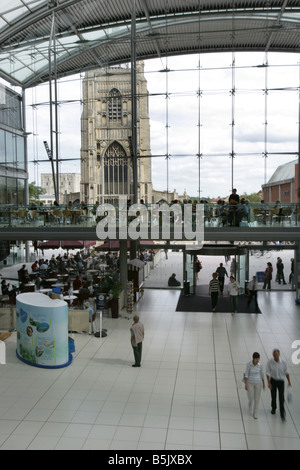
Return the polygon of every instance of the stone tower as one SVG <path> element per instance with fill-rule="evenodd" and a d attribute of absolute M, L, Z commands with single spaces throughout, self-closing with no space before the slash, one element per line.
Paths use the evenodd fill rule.
<path fill-rule="evenodd" d="M 83 82 L 83 109 L 81 121 L 81 200 L 89 204 L 102 203 L 118 204 L 119 196 L 127 195 L 129 199 L 133 200 L 133 179 L 131 155 L 131 115 L 131 68 L 123 66 L 98 69 L 86 73 Z M 150 129 L 147 82 L 144 75 L 144 62 L 138 62 L 137 67 L 137 139 L 138 171 L 138 200 L 143 199 L 145 203 L 152 203 L 152 183 L 150 149 Z"/>

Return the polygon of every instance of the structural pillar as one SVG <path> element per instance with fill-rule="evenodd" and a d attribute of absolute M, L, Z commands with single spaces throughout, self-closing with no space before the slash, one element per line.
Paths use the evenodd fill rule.
<path fill-rule="evenodd" d="M 124 301 L 126 308 L 127 306 L 127 289 L 128 277 L 127 256 L 127 240 L 120 240 L 120 251 L 119 255 L 120 269 L 120 281 L 124 288 Z"/>

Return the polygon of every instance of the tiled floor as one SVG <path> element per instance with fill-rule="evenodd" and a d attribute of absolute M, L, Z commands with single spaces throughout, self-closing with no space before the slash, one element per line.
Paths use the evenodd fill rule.
<path fill-rule="evenodd" d="M 107 449 L 111 450 L 134 449 L 169 450 L 196 449 L 300 449 L 300 365 L 292 365 L 292 342 L 300 338 L 300 308 L 294 304 L 295 294 L 290 292 L 260 292 L 258 298 L 263 315 L 207 313 L 188 313 L 176 312 L 179 291 L 149 289 L 137 305 L 137 310 L 145 326 L 142 368 L 131 368 L 133 356 L 129 340 L 129 328 L 132 322 L 123 316 L 117 319 L 105 318 L 103 327 L 108 328 L 108 337 L 100 339 L 84 334 L 75 335 L 75 351 L 73 363 L 66 369 L 48 370 L 31 367 L 19 361 L 15 354 L 16 333 L 6 340 L 7 354 L 7 365 L 0 365 L 0 449 Z M 257 421 L 249 416 L 246 395 L 241 382 L 246 363 L 254 351 L 259 351 L 264 366 L 274 347 L 279 347 L 283 358 L 288 361 L 293 389 L 293 404 L 287 404 L 287 421 L 282 423 L 280 417 L 270 415 L 270 393 L 268 389 L 263 392 Z"/>

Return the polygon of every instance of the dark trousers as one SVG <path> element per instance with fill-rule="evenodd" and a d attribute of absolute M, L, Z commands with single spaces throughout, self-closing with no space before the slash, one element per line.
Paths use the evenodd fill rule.
<path fill-rule="evenodd" d="M 257 291 L 252 291 L 254 290 L 250 291 L 250 293 L 247 303 L 247 307 L 249 307 L 251 302 L 254 296 L 255 304 L 255 308 L 257 312 L 259 308 L 258 306 L 257 297 Z"/>
<path fill-rule="evenodd" d="M 263 288 L 264 289 L 267 287 L 265 286 L 269 286 L 266 288 L 271 289 L 271 279 L 269 279 L 265 278 Z"/>
<path fill-rule="evenodd" d="M 284 399 L 284 393 L 285 385 L 283 380 L 276 380 L 272 378 L 270 380 L 272 388 L 271 391 L 271 405 L 272 411 L 275 411 L 277 407 L 277 391 L 278 389 L 279 397 L 279 406 L 281 418 L 285 418 Z"/>
<path fill-rule="evenodd" d="M 211 292 L 211 293 L 212 309 L 216 308 L 216 307 L 218 300 L 218 292 Z"/>
<path fill-rule="evenodd" d="M 135 364 L 136 366 L 140 366 L 142 357 L 142 342 L 141 342 L 136 345 L 138 346 L 133 346 L 134 357 L 135 359 Z"/>
<path fill-rule="evenodd" d="M 225 278 L 223 277 L 219 277 L 218 280 L 219 280 L 220 288 L 221 293 L 223 293 L 224 285 Z"/>

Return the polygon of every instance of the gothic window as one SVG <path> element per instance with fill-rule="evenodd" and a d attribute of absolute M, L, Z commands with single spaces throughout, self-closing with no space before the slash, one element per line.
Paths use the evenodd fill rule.
<path fill-rule="evenodd" d="M 108 117 L 109 121 L 113 122 L 117 122 L 122 121 L 122 101 L 120 91 L 115 88 L 110 91 L 108 99 Z"/>
<path fill-rule="evenodd" d="M 130 169 L 128 163 L 128 159 L 125 151 L 123 147 L 117 142 L 113 142 L 106 151 L 104 159 L 104 174 L 105 190 L 105 194 L 110 195 L 125 195 L 130 193 L 130 179 L 129 175 Z"/>

